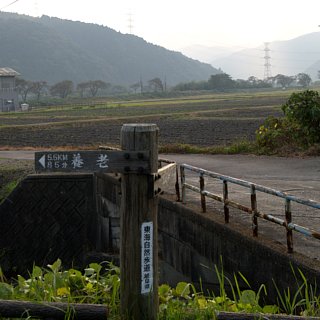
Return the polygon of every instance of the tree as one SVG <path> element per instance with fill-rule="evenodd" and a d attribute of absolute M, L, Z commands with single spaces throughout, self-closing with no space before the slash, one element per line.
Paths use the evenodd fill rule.
<path fill-rule="evenodd" d="M 234 80 L 232 80 L 231 76 L 225 73 L 220 74 L 212 75 L 208 81 L 209 88 L 212 89 L 219 89 L 217 90 L 226 89 L 230 89 L 234 88 L 236 84 Z"/>
<path fill-rule="evenodd" d="M 110 87 L 112 85 L 109 83 L 107 83 L 101 80 L 96 80 L 92 81 L 84 82 L 78 84 L 77 86 L 77 90 L 80 92 L 80 96 L 83 97 L 86 90 L 90 90 L 89 91 L 92 97 L 95 97 L 100 89 L 106 89 Z"/>
<path fill-rule="evenodd" d="M 33 85 L 34 85 L 32 81 L 28 81 L 24 79 L 20 78 L 17 78 L 16 81 L 16 87 L 18 91 L 18 92 L 21 96 L 22 101 L 25 102 L 26 102 L 28 93 L 31 92 Z"/>
<path fill-rule="evenodd" d="M 160 78 L 156 77 L 156 78 L 149 80 L 148 83 L 151 88 L 153 88 L 154 91 L 159 91 L 163 92 L 164 91 L 164 87 L 162 82 Z"/>
<path fill-rule="evenodd" d="M 109 83 L 107 83 L 101 80 L 95 80 L 93 81 L 89 81 L 87 84 L 87 86 L 93 98 L 94 97 L 97 95 L 98 90 L 106 89 L 110 87 L 112 85 Z"/>
<path fill-rule="evenodd" d="M 73 92 L 73 88 L 74 86 L 72 81 L 70 80 L 66 80 L 59 82 L 54 85 L 50 88 L 50 91 L 51 95 L 56 96 L 58 96 L 64 99 L 65 98 L 70 94 Z"/>
<path fill-rule="evenodd" d="M 248 79 L 248 82 L 253 86 L 255 86 L 259 81 L 259 79 L 258 78 L 254 76 L 250 76 Z"/>
<path fill-rule="evenodd" d="M 274 78 L 274 79 L 276 83 L 281 85 L 284 89 L 285 88 L 289 87 L 291 83 L 295 80 L 295 77 L 283 75 L 284 74 L 277 74 Z"/>
<path fill-rule="evenodd" d="M 308 74 L 304 73 L 300 73 L 296 75 L 296 79 L 298 83 L 299 84 L 304 87 L 308 87 L 310 84 L 312 80 L 310 76 Z"/>
<path fill-rule="evenodd" d="M 83 83 L 79 83 L 77 86 L 77 91 L 81 92 L 80 93 L 81 98 L 83 98 L 85 90 L 87 89 L 88 85 L 88 83 L 86 82 L 81 82 Z"/>
<path fill-rule="evenodd" d="M 140 87 L 141 89 L 141 85 L 140 82 L 138 82 L 133 84 L 129 87 L 134 90 L 135 94 Z"/>
<path fill-rule="evenodd" d="M 31 92 L 35 94 L 37 98 L 37 101 L 39 101 L 41 95 L 47 87 L 47 82 L 45 81 L 36 81 L 35 83 L 34 81 L 31 90 Z"/>

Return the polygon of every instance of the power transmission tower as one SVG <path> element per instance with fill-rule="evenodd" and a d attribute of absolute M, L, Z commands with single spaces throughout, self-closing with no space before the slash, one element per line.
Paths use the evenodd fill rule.
<path fill-rule="evenodd" d="M 39 9 L 38 0 L 35 0 L 34 3 L 34 13 L 36 17 L 39 17 Z"/>
<path fill-rule="evenodd" d="M 134 14 L 130 13 L 128 15 L 128 22 L 129 34 L 132 34 L 133 26 L 133 15 Z"/>
<path fill-rule="evenodd" d="M 264 45 L 264 76 L 264 80 L 267 80 L 272 76 L 271 71 L 271 66 L 270 59 L 271 61 L 270 51 L 271 51 L 269 47 L 269 42 L 265 42 Z"/>

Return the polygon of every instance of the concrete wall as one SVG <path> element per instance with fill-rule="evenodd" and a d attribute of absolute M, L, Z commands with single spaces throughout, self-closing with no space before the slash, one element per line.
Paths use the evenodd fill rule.
<path fill-rule="evenodd" d="M 89 262 L 113 258 L 119 251 L 119 212 L 121 195 L 119 177 L 108 175 L 33 175 L 24 180 L 14 192 L 0 207 L 0 264 L 5 272 L 22 272 L 32 267 L 33 262 L 42 267 L 51 262 L 60 257 L 66 266 L 73 264 L 83 266 Z M 213 266 L 223 260 L 224 272 L 231 278 L 233 273 L 240 271 L 255 289 L 264 283 L 270 291 L 270 297 L 275 297 L 272 279 L 283 289 L 296 283 L 289 264 L 295 268 L 299 267 L 311 282 L 320 283 L 320 263 L 306 258 L 296 253 L 290 255 L 286 253 L 286 248 L 261 237 L 253 238 L 249 230 L 243 231 L 243 227 L 234 221 L 226 225 L 222 216 L 213 212 L 206 214 L 200 213 L 198 209 L 193 209 L 175 201 L 174 196 L 160 196 L 158 214 L 160 259 L 161 263 L 160 278 L 162 282 L 168 282 L 172 285 L 181 280 L 187 280 L 196 283 L 201 279 L 205 287 L 214 287 L 218 283 Z"/>
<path fill-rule="evenodd" d="M 45 266 L 60 257 L 66 266 L 82 266 L 85 262 L 85 254 L 94 251 L 96 247 L 96 233 L 94 228 L 97 224 L 97 217 L 93 193 L 94 189 L 92 175 L 86 174 L 79 175 L 33 175 L 22 181 L 19 185 L 0 207 L 0 265 L 7 276 L 18 273 L 22 274 L 31 269 L 34 262 L 40 266 Z"/>
<path fill-rule="evenodd" d="M 224 271 L 232 280 L 233 273 L 241 272 L 256 291 L 264 283 L 269 290 L 271 298 L 276 296 L 273 279 L 280 288 L 295 287 L 296 280 L 291 270 L 291 266 L 295 269 L 299 267 L 311 283 L 320 283 L 320 263 L 296 253 L 287 255 L 285 247 L 261 237 L 253 238 L 249 232 L 243 230 L 242 226 L 235 223 L 224 224 L 224 218 L 216 213 L 203 214 L 185 206 L 168 198 L 162 197 L 159 206 L 159 236 L 162 259 L 175 270 L 186 276 L 191 281 L 196 283 L 201 279 L 203 284 L 208 287 L 214 287 L 217 283 L 217 278 L 214 269 L 215 264 L 219 265 L 222 257 Z"/>

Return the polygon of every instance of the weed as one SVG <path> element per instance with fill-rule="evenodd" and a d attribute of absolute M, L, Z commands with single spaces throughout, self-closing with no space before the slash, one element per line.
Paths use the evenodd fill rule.
<path fill-rule="evenodd" d="M 4 200 L 14 189 L 15 189 L 19 182 L 18 180 L 13 180 L 15 181 L 11 181 L 3 186 L 4 187 L 0 187 L 0 205 Z"/>
<path fill-rule="evenodd" d="M 159 147 L 159 152 L 164 153 L 176 153 L 197 154 L 237 154 L 241 153 L 244 154 L 251 153 L 255 153 L 256 148 L 255 144 L 246 140 L 240 140 L 228 146 L 223 146 L 203 147 L 187 144 L 177 144 L 163 145 Z"/>
<path fill-rule="evenodd" d="M 262 283 L 257 292 L 252 290 L 248 281 L 242 273 L 234 274 L 232 281 L 224 273 L 221 259 L 219 268 L 216 264 L 214 268 L 219 284 L 219 292 L 204 295 L 203 290 L 197 291 L 193 284 L 185 282 L 180 282 L 173 288 L 166 284 L 160 285 L 158 290 L 160 306 L 159 320 L 196 319 L 216 319 L 216 314 L 221 311 L 255 313 L 259 319 L 262 314 L 272 314 L 283 312 L 290 314 L 298 314 L 304 316 L 319 316 L 320 304 L 320 298 L 317 294 L 317 285 L 312 286 L 301 271 L 296 272 L 292 269 L 297 285 L 297 290 L 293 293 L 288 289 L 283 292 L 275 285 L 278 295 L 279 305 L 261 305 L 261 297 L 267 295 L 267 288 Z M 120 297 L 119 293 L 120 287 L 120 279 L 119 268 L 110 263 L 91 263 L 83 272 L 73 269 L 65 271 L 61 269 L 61 263 L 59 259 L 45 269 L 34 265 L 28 279 L 19 276 L 14 284 L 7 283 L 5 278 L 0 271 L 0 299 L 19 299 L 17 300 L 76 303 L 92 303 L 108 305 L 110 319 L 120 319 Z M 74 311 L 71 307 L 65 315 L 65 319 L 73 319 Z M 232 299 L 227 295 L 227 286 L 231 291 Z M 239 280 L 247 289 L 241 289 Z"/>

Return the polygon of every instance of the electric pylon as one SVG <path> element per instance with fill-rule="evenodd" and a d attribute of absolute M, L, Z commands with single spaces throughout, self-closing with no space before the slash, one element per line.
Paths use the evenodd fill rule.
<path fill-rule="evenodd" d="M 271 61 L 270 51 L 271 51 L 269 47 L 269 42 L 265 42 L 264 45 L 264 62 L 265 60 L 264 67 L 264 80 L 266 80 L 270 78 L 272 76 L 271 71 L 271 66 L 270 59 Z"/>

